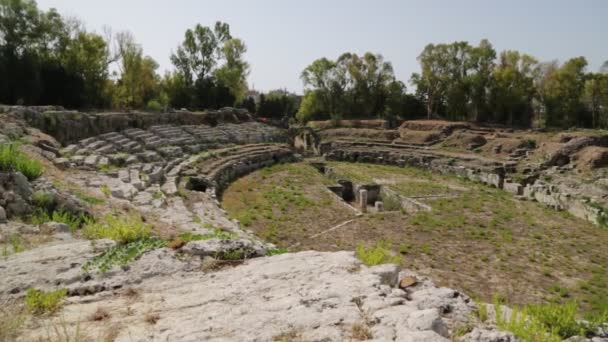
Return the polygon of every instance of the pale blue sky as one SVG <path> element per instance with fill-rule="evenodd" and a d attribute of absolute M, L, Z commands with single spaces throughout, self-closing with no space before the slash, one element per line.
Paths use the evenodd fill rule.
<path fill-rule="evenodd" d="M 86 23 L 88 29 L 100 32 L 104 25 L 110 26 L 114 31 L 129 30 L 143 46 L 145 54 L 152 56 L 161 66 L 161 71 L 173 68 L 168 57 L 183 38 L 184 31 L 198 23 L 209 26 L 218 20 L 230 23 L 232 35 L 244 40 L 249 48 L 246 58 L 251 65 L 249 85 L 261 90 L 284 88 L 299 92 L 303 89 L 299 73 L 315 59 L 323 56 L 335 59 L 342 53 L 348 51 L 359 53 L 370 51 L 384 55 L 393 65 L 398 80 L 408 81 L 412 72 L 419 71 L 416 58 L 426 44 L 464 40 L 476 44 L 481 38 L 488 38 L 497 50 L 514 49 L 531 54 L 542 61 L 556 59 L 562 61 L 570 57 L 585 56 L 589 62 L 589 70 L 596 71 L 608 57 L 608 0 L 512 0 L 502 1 L 480 0 L 302 0 L 298 1 L 276 0 L 175 0 L 171 1 L 147 0 L 38 0 L 39 7 L 46 9 L 54 6 L 61 14 L 78 17 Z"/>

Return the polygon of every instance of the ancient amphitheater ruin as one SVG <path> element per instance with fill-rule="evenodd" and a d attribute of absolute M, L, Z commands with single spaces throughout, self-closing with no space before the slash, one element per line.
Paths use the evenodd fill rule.
<path fill-rule="evenodd" d="M 20 328 L 5 337 L 19 340 L 214 341 L 331 341 L 362 340 L 391 341 L 517 341 L 514 335 L 498 328 L 501 314 L 510 318 L 511 309 L 491 301 L 494 295 L 506 295 L 513 305 L 574 298 L 587 310 L 594 310 L 596 302 L 606 300 L 608 220 L 608 136 L 586 131 L 551 133 L 439 121 L 407 121 L 397 125 L 383 120 L 344 121 L 336 128 L 325 122 L 312 122 L 306 127 L 284 127 L 256 120 L 245 111 L 231 108 L 202 113 L 83 113 L 55 107 L 6 107 L 0 108 L 0 144 L 19 139 L 23 151 L 44 165 L 42 177 L 29 180 L 20 172 L 0 172 L 0 242 L 5 254 L 0 262 L 0 298 L 3 315 L 14 317 Z M 108 217 L 132 219 L 152 232 L 125 252 L 120 242 L 97 238 L 83 227 Z M 30 289 L 47 291 L 66 290 L 62 308 L 50 315 L 29 315 L 19 305 Z M 352 252 L 372 245 L 382 240 L 393 262 L 368 267 Z M 608 329 L 600 327 L 570 341 L 607 341 Z M 83 219 L 72 226 L 57 216 L 65 213 Z M 50 216 L 47 220 L 31 220 L 42 206 Z"/>

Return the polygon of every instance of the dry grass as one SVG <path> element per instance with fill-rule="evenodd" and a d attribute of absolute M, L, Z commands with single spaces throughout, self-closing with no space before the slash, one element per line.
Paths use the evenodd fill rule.
<path fill-rule="evenodd" d="M 368 340 L 373 338 L 373 336 L 369 328 L 366 324 L 356 324 L 352 326 L 352 338 L 355 340 L 361 341 Z"/>
<path fill-rule="evenodd" d="M 231 217 L 238 219 L 245 227 L 252 230 L 259 236 L 282 247 L 288 247 L 306 237 L 334 226 L 352 217 L 352 211 L 337 202 L 335 196 L 328 191 L 325 186 L 333 183 L 307 164 L 299 164 L 279 164 L 253 173 L 234 182 L 223 194 L 223 207 L 227 210 Z M 310 217 L 322 217 L 323 220 L 311 220 Z"/>
<path fill-rule="evenodd" d="M 160 320 L 160 315 L 157 313 L 150 312 L 146 314 L 144 318 L 144 321 L 149 324 L 154 325 Z"/>
<path fill-rule="evenodd" d="M 14 301 L 2 301 L 0 304 L 0 341 L 5 342 L 12 341 L 16 341 L 20 330 L 22 327 L 27 317 L 27 313 L 25 307 L 21 304 Z"/>
<path fill-rule="evenodd" d="M 290 330 L 280 334 L 273 337 L 272 341 L 277 342 L 295 342 L 302 341 L 301 334 L 300 330 L 294 329 Z"/>
<path fill-rule="evenodd" d="M 110 314 L 106 309 L 102 307 L 98 307 L 89 317 L 90 322 L 91 321 L 103 321 L 109 319 L 111 315 Z"/>
<path fill-rule="evenodd" d="M 320 250 L 324 251 L 353 250 L 360 244 L 370 246 L 381 240 L 393 242 L 386 248 L 404 255 L 404 266 L 433 277 L 440 285 L 455 288 L 484 301 L 490 301 L 493 295 L 499 293 L 515 304 L 579 301 L 583 310 L 588 312 L 608 309 L 608 248 L 608 231 L 562 212 L 557 212 L 537 203 L 517 200 L 505 192 L 452 177 L 429 173 L 421 170 L 377 165 L 329 163 L 332 167 L 355 180 L 370 181 L 381 179 L 392 189 L 404 195 L 422 195 L 447 191 L 456 197 L 423 200 L 433 208 L 432 212 L 421 212 L 411 215 L 400 212 L 388 212 L 366 215 L 330 233 L 311 238 L 314 234 L 354 217 L 352 212 L 345 212 L 336 204 L 321 206 L 311 205 L 300 208 L 288 204 L 286 213 L 273 207 L 271 219 L 263 217 L 269 201 L 262 195 L 273 188 L 290 186 L 299 188 L 308 198 L 314 198 L 322 192 L 320 174 L 303 176 L 307 166 L 303 164 L 293 164 L 288 168 L 272 168 L 259 171 L 237 181 L 223 195 L 233 202 L 223 204 L 230 214 L 253 212 L 258 216 L 248 227 L 263 237 L 274 224 L 279 247 L 287 247 L 296 241 L 301 245 L 290 250 Z"/>

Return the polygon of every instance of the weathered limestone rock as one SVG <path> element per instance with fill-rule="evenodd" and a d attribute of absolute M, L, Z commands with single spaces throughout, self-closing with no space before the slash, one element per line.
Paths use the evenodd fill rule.
<path fill-rule="evenodd" d="M 66 169 L 69 167 L 70 163 L 69 159 L 65 158 L 56 158 L 53 162 L 55 166 L 56 166 L 61 169 Z"/>
<path fill-rule="evenodd" d="M 110 188 L 111 193 L 114 197 L 122 199 L 130 199 L 137 194 L 137 190 L 132 184 L 128 184 L 123 183 L 119 184 L 116 184 L 114 187 Z"/>
<path fill-rule="evenodd" d="M 218 257 L 226 256 L 231 254 L 238 257 L 238 259 L 257 257 L 266 255 L 266 247 L 261 243 L 243 239 L 222 239 L 214 238 L 212 239 L 197 241 L 192 241 L 185 245 L 182 249 L 184 252 L 192 255 Z"/>
<path fill-rule="evenodd" d="M 523 187 L 520 183 L 510 182 L 505 182 L 503 186 L 503 189 L 506 191 L 515 195 L 522 195 L 523 193 Z"/>
<path fill-rule="evenodd" d="M 115 325 L 116 341 L 149 340 L 199 340 L 270 341 L 286 335 L 293 335 L 304 341 L 333 341 L 354 340 L 353 329 L 355 325 L 369 330 L 374 340 L 381 341 L 449 341 L 442 335 L 452 322 L 468 319 L 472 309 L 465 296 L 453 296 L 448 299 L 428 279 L 408 290 L 413 300 L 405 300 L 408 295 L 405 291 L 387 285 L 380 274 L 392 273 L 387 278 L 396 279 L 399 268 L 383 266 L 381 271 L 361 265 L 352 252 L 325 253 L 312 251 L 252 259 L 239 266 L 229 267 L 213 272 L 191 272 L 184 261 L 179 261 L 170 250 L 160 249 L 146 254 L 130 266 L 130 271 L 113 271 L 104 277 L 90 281 L 89 288 L 77 281 L 68 286 L 73 295 L 62 310 L 63 324 L 70 328 L 78 325 L 92 336 L 98 336 L 106 327 Z M 132 271 L 140 283 L 126 282 L 137 291 L 139 300 L 120 295 L 79 297 L 79 291 L 106 291 L 119 284 L 117 280 Z M 96 310 L 100 306 L 113 313 L 103 325 L 81 319 Z M 24 340 L 33 340 L 45 334 L 44 323 L 35 328 L 25 330 Z M 1 279 L 18 272 L 10 268 L 0 270 Z M 145 316 L 152 314 L 159 318 L 154 325 L 146 323 Z M 28 267 L 43 267 L 36 259 L 32 259 L 30 253 Z M 446 305 L 448 300 L 452 311 L 447 312 L 437 305 Z M 62 283 L 69 271 L 57 273 Z M 58 254 L 44 259 L 51 261 Z M 53 263 L 44 267 L 55 269 Z M 90 248 L 90 243 L 78 246 Z M 20 281 L 33 278 L 20 277 Z"/>
<path fill-rule="evenodd" d="M 40 228 L 41 231 L 47 233 L 68 233 L 70 232 L 70 228 L 67 224 L 63 223 L 53 222 L 48 222 L 41 225 Z"/>
<path fill-rule="evenodd" d="M 465 342 L 519 342 L 520 340 L 518 339 L 511 333 L 501 331 L 491 330 L 483 328 L 474 328 L 472 331 L 462 337 L 460 341 Z"/>

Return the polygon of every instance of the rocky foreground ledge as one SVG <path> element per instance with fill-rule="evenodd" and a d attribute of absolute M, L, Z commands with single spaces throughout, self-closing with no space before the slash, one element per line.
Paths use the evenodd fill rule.
<path fill-rule="evenodd" d="M 21 337 L 24 341 L 45 338 L 52 329 L 75 330 L 93 340 L 142 341 L 332 341 L 358 340 L 397 341 L 447 341 L 457 335 L 459 327 L 470 324 L 476 307 L 470 298 L 454 290 L 435 287 L 431 281 L 401 270 L 395 265 L 365 266 L 350 252 L 301 252 L 251 259 L 239 265 L 229 265 L 220 269 L 206 268 L 200 258 L 177 256 L 175 250 L 163 248 L 147 253 L 127 268 L 114 268 L 102 276 L 82 277 L 81 263 L 110 241 L 101 240 L 95 243 L 67 239 L 9 257 L 0 268 L 1 292 L 6 296 L 28 287 L 54 288 L 59 281 L 70 293 L 60 313 L 48 318 L 40 318 L 28 322 Z M 460 339 L 472 341 L 510 341 L 515 339 L 507 333 L 476 329 Z"/>

